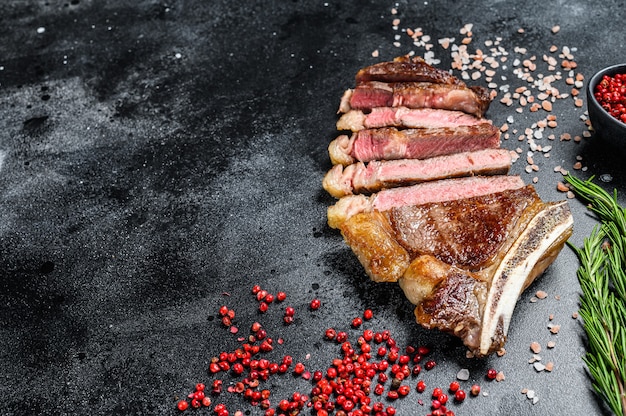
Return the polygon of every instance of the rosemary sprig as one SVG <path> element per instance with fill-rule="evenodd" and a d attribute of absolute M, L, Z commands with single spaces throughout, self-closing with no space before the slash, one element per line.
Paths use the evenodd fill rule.
<path fill-rule="evenodd" d="M 589 203 L 588 208 L 597 215 L 600 223 L 585 240 L 582 248 L 578 248 L 568 243 L 578 257 L 580 264 L 577 273 L 582 292 L 580 299 L 580 313 L 588 340 L 588 350 L 584 358 L 593 382 L 594 389 L 616 415 L 626 416 L 626 239 L 626 210 L 617 203 L 617 190 L 611 195 L 598 185 L 593 183 L 593 178 L 583 181 L 567 174 L 565 178 L 574 193 L 580 198 Z"/>

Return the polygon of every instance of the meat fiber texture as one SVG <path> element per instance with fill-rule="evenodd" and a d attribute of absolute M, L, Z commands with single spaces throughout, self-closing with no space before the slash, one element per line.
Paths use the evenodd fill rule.
<path fill-rule="evenodd" d="M 403 56 L 392 61 L 375 64 L 357 71 L 355 88 L 346 90 L 340 102 L 337 129 L 351 134 L 342 134 L 330 143 L 328 150 L 333 167 L 322 180 L 324 189 L 339 200 L 327 212 L 328 225 L 339 230 L 371 279 L 378 282 L 398 282 L 409 300 L 415 305 L 415 321 L 427 329 L 437 329 L 458 336 L 475 356 L 488 355 L 504 347 L 513 311 L 519 296 L 555 259 L 572 232 L 573 222 L 567 201 L 545 203 L 539 198 L 532 185 L 525 185 L 521 177 L 507 175 L 512 161 L 510 152 L 500 148 L 500 131 L 485 116 L 491 100 L 488 90 L 479 86 L 470 87 L 447 71 L 428 65 L 422 58 Z"/>

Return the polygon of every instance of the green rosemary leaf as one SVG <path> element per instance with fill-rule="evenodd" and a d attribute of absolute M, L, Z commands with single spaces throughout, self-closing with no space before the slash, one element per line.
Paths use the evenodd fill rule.
<path fill-rule="evenodd" d="M 585 240 L 582 248 L 578 248 L 568 243 L 576 254 L 580 263 L 577 274 L 581 289 L 580 304 L 580 314 L 588 341 L 587 352 L 583 359 L 588 369 L 595 391 L 616 415 L 626 416 L 626 395 L 625 391 L 626 373 L 626 210 L 618 204 L 617 190 L 611 195 L 601 187 L 593 183 L 593 178 L 583 181 L 567 174 L 565 178 L 574 193 L 581 199 L 589 203 L 588 207 L 597 217 L 600 223 Z"/>

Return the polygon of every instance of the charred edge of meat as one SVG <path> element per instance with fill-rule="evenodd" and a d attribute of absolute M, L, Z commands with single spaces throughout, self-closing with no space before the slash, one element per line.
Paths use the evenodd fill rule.
<path fill-rule="evenodd" d="M 454 76 L 450 72 L 431 66 L 421 56 L 410 57 L 407 55 L 398 57 L 391 61 L 377 63 L 359 70 L 356 75 L 355 80 L 357 85 L 363 82 L 371 81 L 394 82 L 414 82 L 414 81 L 465 85 L 465 83 Z"/>
<path fill-rule="evenodd" d="M 393 237 L 393 231 L 384 213 L 374 212 L 368 215 L 357 215 L 351 218 L 349 227 L 342 227 L 341 232 L 345 240 L 350 242 L 350 246 L 364 268 L 371 280 L 378 282 L 390 282 L 397 281 L 405 272 L 410 262 L 409 254 Z M 377 244 L 372 244 L 373 240 Z"/>
<path fill-rule="evenodd" d="M 517 300 L 525 288 L 552 263 L 572 233 L 573 225 L 573 219 L 567 201 L 563 201 L 556 203 L 551 203 L 534 217 L 509 250 L 497 269 L 491 284 L 484 312 L 479 348 L 476 352 L 478 356 L 487 355 L 497 350 L 503 345 Z"/>
<path fill-rule="evenodd" d="M 509 151 L 505 149 L 486 149 L 473 152 L 465 152 L 423 159 L 411 159 L 380 161 L 371 161 L 366 165 L 361 162 L 355 163 L 344 167 L 338 163 L 324 176 L 323 187 L 328 193 L 337 198 L 353 194 L 378 192 L 383 189 L 411 185 L 428 181 L 467 176 L 508 174 L 512 161 Z"/>
<path fill-rule="evenodd" d="M 481 329 L 481 322 L 485 300 L 487 296 L 487 283 L 477 279 L 465 271 L 459 270 L 450 272 L 424 301 L 418 304 L 414 311 L 417 322 L 427 329 L 435 328 L 443 332 L 452 334 L 460 338 L 467 344 L 477 343 Z"/>

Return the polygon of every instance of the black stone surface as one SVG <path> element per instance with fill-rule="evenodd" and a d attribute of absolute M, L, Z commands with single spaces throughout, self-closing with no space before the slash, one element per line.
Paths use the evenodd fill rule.
<path fill-rule="evenodd" d="M 406 33 L 405 28 L 421 28 L 431 39 L 436 58 L 449 68 L 450 54 L 436 40 L 453 36 L 460 45 L 462 26 L 473 23 L 471 49 L 490 53 L 484 41 L 501 39 L 499 45 L 508 55 L 508 70 L 498 68 L 497 85 L 527 85 L 512 74 L 515 47 L 528 48 L 524 58 L 536 57 L 539 73 L 548 74 L 542 59 L 552 45 L 569 46 L 585 79 L 604 66 L 624 62 L 623 5 L 620 1 L 420 1 L 416 2 L 332 1 L 95 1 L 6 1 L 0 3 L 0 398 L 1 415 L 176 415 L 175 403 L 199 382 L 211 383 L 207 368 L 212 356 L 237 347 L 253 321 L 260 320 L 275 339 L 283 338 L 270 357 L 290 354 L 311 369 L 325 369 L 339 352 L 337 346 L 322 340 L 325 327 L 349 328 L 350 319 L 370 307 L 376 314 L 369 328 L 390 330 L 400 344 L 430 345 L 438 367 L 421 375 L 430 387 L 447 386 L 461 368 L 470 368 L 472 382 L 478 382 L 488 394 L 449 406 L 458 415 L 602 415 L 603 409 L 595 397 L 582 360 L 585 342 L 580 320 L 571 318 L 578 308 L 577 259 L 567 247 L 548 271 L 525 292 L 516 308 L 504 357 L 469 360 L 458 340 L 421 329 L 414 323 L 412 308 L 397 286 L 371 283 L 337 232 L 325 224 L 325 208 L 334 201 L 320 187 L 329 166 L 326 146 L 335 136 L 336 109 L 343 90 L 352 86 L 355 72 L 361 67 L 407 53 L 425 53 Z M 527 142 L 516 138 L 546 115 L 499 104 L 502 91 L 487 115 L 499 125 L 514 117 L 506 147 L 523 151 L 513 170 L 530 183 L 537 176 L 537 190 L 546 201 L 565 198 L 554 187 L 561 176 L 552 169 L 558 164 L 570 170 L 579 156 L 585 169 L 575 172 L 582 177 L 610 175 L 607 189 L 617 188 L 625 196 L 622 156 L 586 137 L 581 143 L 558 140 L 562 132 L 582 136 L 584 109 L 575 107 L 571 98 L 555 103 L 556 140 L 537 139 L 542 146 L 553 145 L 549 158 L 535 152 L 539 172 L 525 173 Z M 269 379 L 274 404 L 296 390 L 309 393 L 311 383 L 288 374 Z M 284 289 L 289 300 L 260 315 L 250 289 L 256 283 L 273 293 Z M 429 414 L 430 395 L 414 393 L 393 403 L 400 415 Z M 595 223 L 579 201 L 570 200 L 576 223 L 571 241 L 579 247 Z M 235 394 L 225 393 L 213 399 L 252 416 L 264 413 Z M 216 312 L 223 303 L 236 310 L 240 334 L 234 335 L 220 325 Z M 531 341 L 541 342 L 543 362 L 554 361 L 554 371 L 537 373 L 529 363 Z M 287 327 L 280 322 L 286 304 L 296 307 L 296 321 Z M 488 367 L 503 371 L 507 379 L 498 383 L 483 379 Z M 323 308 L 312 313 L 307 305 L 314 296 L 322 300 Z M 533 389 L 540 400 L 534 405 L 520 391 Z M 531 303 L 535 291 L 545 290 L 550 297 Z M 556 336 L 547 330 L 549 322 L 562 326 Z M 553 350 L 545 347 L 550 339 L 557 342 Z M 474 83 L 486 85 L 485 75 Z M 205 408 L 196 414 L 214 414 Z"/>

